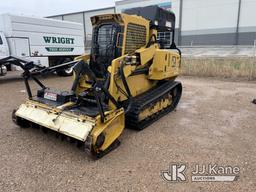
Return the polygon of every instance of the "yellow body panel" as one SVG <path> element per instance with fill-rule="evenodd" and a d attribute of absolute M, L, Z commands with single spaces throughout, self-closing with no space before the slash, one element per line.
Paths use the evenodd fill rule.
<path fill-rule="evenodd" d="M 156 51 L 159 47 L 156 43 L 155 45 L 153 45 L 148 48 L 142 48 L 136 51 L 136 53 L 140 55 L 140 64 L 143 65 L 147 64 L 149 61 L 153 59 Z"/>
<path fill-rule="evenodd" d="M 166 50 L 158 49 L 160 50 L 156 50 L 153 61 L 153 63 L 150 68 L 149 71 L 149 76 L 148 78 L 152 80 L 159 80 L 172 78 L 178 76 L 180 71 L 180 55 L 174 51 Z"/>
<path fill-rule="evenodd" d="M 91 89 L 91 84 L 87 83 L 88 77 L 86 76 L 81 76 L 81 78 L 78 85 L 76 92 L 77 95 L 84 91 L 85 90 L 89 89 L 90 87 Z M 75 75 L 76 75 L 74 72 L 74 78 L 75 80 Z"/>
<path fill-rule="evenodd" d="M 93 139 L 93 146 L 95 146 L 96 141 L 98 137 L 101 133 L 103 133 L 105 137 L 105 141 L 102 146 L 98 149 L 94 149 L 95 151 L 99 150 L 103 151 L 109 147 L 121 134 L 122 133 L 125 126 L 125 120 L 124 113 L 123 109 L 119 110 L 118 110 L 112 113 L 112 118 L 107 121 L 103 123 L 102 122 L 98 122 L 97 126 L 92 130 L 91 135 Z"/>
<path fill-rule="evenodd" d="M 85 54 L 80 56 L 79 56 L 74 59 L 74 60 L 78 61 L 79 60 L 83 60 L 84 62 L 88 62 L 90 58 L 90 54 Z"/>
<path fill-rule="evenodd" d="M 128 32 L 127 34 L 128 26 L 129 23 L 133 24 L 143 26 L 146 28 L 146 33 L 144 39 L 145 37 L 145 42 L 148 42 L 149 38 L 149 24 L 150 24 L 149 20 L 147 20 L 139 16 L 133 15 L 122 14 L 123 21 L 124 27 L 125 25 L 124 35 L 124 39 L 127 39 Z M 127 52 L 125 48 L 126 48 L 126 45 L 127 41 L 124 41 L 123 46 L 122 55 L 125 55 Z M 146 45 L 145 43 L 145 45 L 144 48 Z M 130 38 L 132 38 L 131 36 Z"/>
<path fill-rule="evenodd" d="M 128 85 L 130 89 L 131 93 L 133 97 L 137 96 L 147 91 L 153 87 L 156 83 L 157 82 L 148 79 L 146 75 L 142 74 L 141 75 L 131 76 L 128 77 L 127 80 Z M 120 90 L 118 93 L 119 97 L 118 96 L 118 101 L 123 101 L 127 100 L 127 97 L 121 93 L 120 94 Z M 124 91 L 125 89 L 123 85 L 123 84 L 120 79 L 117 82 L 118 86 L 119 85 Z"/>
<path fill-rule="evenodd" d="M 154 86 L 156 82 L 149 80 L 146 75 L 142 74 L 143 75 L 129 76 L 135 68 L 134 68 L 129 65 L 128 66 L 124 67 L 129 69 L 126 73 L 127 78 L 127 82 L 129 86 L 132 96 L 134 97 L 150 89 Z M 111 77 L 109 89 L 109 93 L 118 101 L 123 101 L 127 99 L 127 97 L 117 88 L 119 87 L 126 92 L 124 88 L 124 86 L 120 78 L 117 78 L 118 74 L 118 68 L 119 70 L 121 64 L 124 60 L 125 56 L 112 60 L 112 64 L 108 71 L 111 71 Z M 113 106 L 111 103 L 109 104 Z"/>

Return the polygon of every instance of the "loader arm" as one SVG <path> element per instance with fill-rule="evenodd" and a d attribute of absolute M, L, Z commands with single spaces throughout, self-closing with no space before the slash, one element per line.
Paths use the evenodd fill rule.
<path fill-rule="evenodd" d="M 63 69 L 68 67 L 72 67 L 76 65 L 80 60 L 68 62 L 69 63 L 65 63 L 51 67 L 46 67 L 39 65 L 34 64 L 34 63 L 35 62 L 24 59 L 19 58 L 19 57 L 10 56 L 0 60 L 0 65 L 12 64 L 19 67 L 23 70 L 22 76 L 24 80 L 25 85 L 29 100 L 30 99 L 32 99 L 32 92 L 30 87 L 29 80 L 30 79 L 34 80 L 43 90 L 47 88 L 46 87 L 37 77 L 37 76 L 42 75 L 46 75 L 57 71 L 58 70 Z"/>

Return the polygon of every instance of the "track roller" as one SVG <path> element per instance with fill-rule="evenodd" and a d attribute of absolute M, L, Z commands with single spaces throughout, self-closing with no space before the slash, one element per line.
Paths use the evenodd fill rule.
<path fill-rule="evenodd" d="M 182 94 L 182 86 L 180 82 L 170 81 L 166 81 L 161 83 L 161 85 L 156 87 L 141 95 L 133 99 L 132 105 L 130 109 L 126 115 L 126 123 L 127 127 L 137 130 L 142 130 L 160 118 L 172 111 L 176 108 L 178 104 Z"/>

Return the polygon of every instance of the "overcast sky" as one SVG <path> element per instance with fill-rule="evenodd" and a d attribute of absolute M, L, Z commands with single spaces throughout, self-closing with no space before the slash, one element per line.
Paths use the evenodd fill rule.
<path fill-rule="evenodd" d="M 102 8 L 112 6 L 114 6 L 115 2 L 115 0 L 1 0 L 0 7 L 0 13 L 9 13 L 26 15 L 43 16 L 47 16 L 60 14 L 88 10 Z"/>

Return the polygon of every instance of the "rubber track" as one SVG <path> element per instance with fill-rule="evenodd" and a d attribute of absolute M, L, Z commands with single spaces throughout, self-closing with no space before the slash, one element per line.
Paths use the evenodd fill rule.
<path fill-rule="evenodd" d="M 126 113 L 126 127 L 138 130 L 142 130 L 165 115 L 174 110 L 178 104 L 182 93 L 182 86 L 180 82 L 172 81 L 167 81 L 158 86 L 150 90 L 144 94 L 141 95 L 137 97 L 133 98 L 132 104 L 130 109 L 131 110 Z M 169 93 L 174 93 L 172 92 L 176 89 L 177 91 L 176 98 L 173 99 L 173 103 L 169 106 L 163 110 L 160 111 L 141 121 L 139 121 L 139 116 L 140 112 L 149 107 L 150 107 L 158 102 L 163 98 L 167 98 Z"/>

